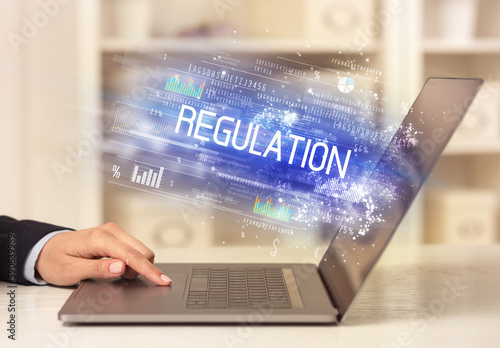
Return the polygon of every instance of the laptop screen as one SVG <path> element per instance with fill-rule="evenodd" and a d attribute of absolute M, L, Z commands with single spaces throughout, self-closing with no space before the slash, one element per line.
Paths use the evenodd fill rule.
<path fill-rule="evenodd" d="M 366 181 L 363 198 L 349 212 L 349 218 L 336 235 L 320 264 L 320 271 L 331 294 L 336 301 L 340 312 L 344 314 L 367 275 L 387 244 L 458 124 L 483 81 L 479 79 L 443 79 L 431 78 L 427 82 L 372 173 Z"/>

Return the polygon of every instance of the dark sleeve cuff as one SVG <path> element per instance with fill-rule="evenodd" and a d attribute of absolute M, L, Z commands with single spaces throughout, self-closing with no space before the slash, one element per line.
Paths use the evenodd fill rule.
<path fill-rule="evenodd" d="M 31 249 L 42 237 L 51 232 L 61 230 L 67 230 L 70 228 L 29 220 L 17 220 L 4 216 L 0 216 L 0 280 L 16 283 L 29 285 L 31 283 L 24 278 L 23 270 L 25 261 L 28 254 Z"/>

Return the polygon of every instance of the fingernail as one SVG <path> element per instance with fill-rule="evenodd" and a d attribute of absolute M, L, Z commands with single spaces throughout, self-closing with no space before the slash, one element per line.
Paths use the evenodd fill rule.
<path fill-rule="evenodd" d="M 109 271 L 114 274 L 118 274 L 122 273 L 122 262 L 116 261 L 118 262 L 115 262 L 111 263 L 109 267 Z"/>
<path fill-rule="evenodd" d="M 160 277 L 163 281 L 170 284 L 172 281 L 171 279 L 164 274 L 163 273 Z"/>

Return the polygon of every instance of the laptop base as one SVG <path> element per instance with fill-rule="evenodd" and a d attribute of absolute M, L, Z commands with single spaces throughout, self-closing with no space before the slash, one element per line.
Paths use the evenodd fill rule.
<path fill-rule="evenodd" d="M 73 323 L 233 323 L 250 323 L 254 324 L 273 323 L 338 323 L 338 312 L 331 303 L 315 264 L 157 264 L 159 268 L 172 279 L 172 286 L 157 286 L 142 276 L 132 281 L 119 278 L 104 280 L 87 280 L 82 282 L 72 294 L 59 312 L 59 319 L 64 322 Z M 281 269 L 287 280 L 288 296 L 291 308 L 283 308 L 282 293 L 270 293 L 269 297 L 279 299 L 271 302 L 260 301 L 256 296 L 249 306 L 237 303 L 231 303 L 224 305 L 223 301 L 194 302 L 191 295 L 201 294 L 199 276 L 193 277 L 193 270 L 204 270 L 208 269 L 215 270 L 220 273 L 222 269 L 230 272 L 241 272 L 249 269 L 249 277 L 255 277 L 255 273 L 260 271 Z M 218 288 L 208 288 L 211 295 Z M 258 291 L 258 284 L 250 291 Z M 271 277 L 268 284 L 276 281 Z"/>

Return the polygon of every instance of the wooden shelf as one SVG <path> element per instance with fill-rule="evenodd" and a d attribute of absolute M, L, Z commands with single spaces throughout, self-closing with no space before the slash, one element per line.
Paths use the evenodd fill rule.
<path fill-rule="evenodd" d="M 492 139 L 488 140 L 480 139 L 472 140 L 452 139 L 448 145 L 444 150 L 443 155 L 447 156 L 472 155 L 481 155 L 496 154 L 500 154 L 500 139 Z"/>
<path fill-rule="evenodd" d="M 327 54 L 338 53 L 341 47 L 347 46 L 346 44 L 333 41 L 321 41 L 312 39 L 300 38 L 295 39 L 285 38 L 231 38 L 149 38 L 141 40 L 131 40 L 119 38 L 105 38 L 101 40 L 101 51 L 104 53 L 115 53 L 126 52 L 142 49 L 157 50 L 186 51 L 190 50 L 197 45 L 220 49 L 230 49 L 233 51 L 261 53 L 259 52 L 292 52 L 322 54 Z M 361 51 L 364 53 L 374 53 L 378 44 L 374 43 Z M 342 53 L 354 53 L 359 54 L 360 50 L 352 49 L 347 51 L 343 50 Z"/>
<path fill-rule="evenodd" d="M 469 41 L 461 41 L 457 42 L 441 39 L 425 39 L 422 43 L 422 49 L 425 54 L 464 54 L 468 55 L 481 54 L 500 54 L 500 39 L 493 38 L 491 39 L 476 39 Z"/>

